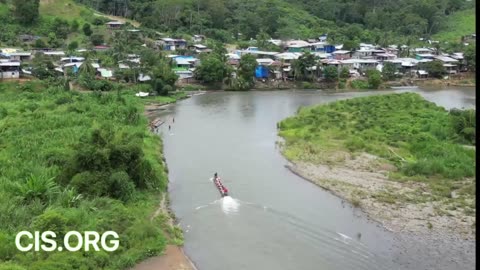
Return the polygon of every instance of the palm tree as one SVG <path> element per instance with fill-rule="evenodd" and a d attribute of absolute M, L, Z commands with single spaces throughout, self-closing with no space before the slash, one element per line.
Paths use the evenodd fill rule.
<path fill-rule="evenodd" d="M 91 76 L 95 76 L 96 69 L 95 71 L 95 69 L 92 65 L 90 58 L 86 58 L 81 66 L 80 66 L 78 71 L 79 75 Z"/>

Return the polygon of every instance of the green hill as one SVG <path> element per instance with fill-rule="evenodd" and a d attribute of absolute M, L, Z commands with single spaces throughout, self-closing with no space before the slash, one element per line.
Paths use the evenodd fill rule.
<path fill-rule="evenodd" d="M 473 7 L 472 9 L 464 10 L 456 12 L 446 18 L 445 27 L 442 31 L 433 36 L 433 39 L 443 41 L 448 41 L 452 42 L 455 41 L 459 42 L 462 36 L 469 35 L 476 32 L 475 25 L 475 10 Z"/>
<path fill-rule="evenodd" d="M 40 0 L 40 7 L 39 11 L 41 16 L 46 17 L 51 17 L 55 18 L 56 17 L 64 19 L 70 21 L 75 20 L 79 20 L 84 21 L 84 20 L 93 16 L 93 11 L 86 7 L 82 5 L 76 3 L 71 0 Z"/>
<path fill-rule="evenodd" d="M 81 47 L 89 47 L 92 43 L 91 38 L 85 35 L 82 29 L 83 25 L 87 23 L 91 25 L 93 35 L 102 36 L 102 40 L 106 42 L 111 39 L 111 32 L 108 31 L 104 23 L 109 20 L 118 20 L 131 23 L 132 25 L 139 26 L 139 23 L 128 19 L 106 15 L 82 4 L 77 3 L 72 0 L 39 0 L 38 17 L 33 23 L 22 23 L 15 14 L 15 2 L 12 0 L 8 0 L 4 2 L 0 1 L 0 28 L 0 46 L 17 47 L 21 46 L 25 49 L 35 45 L 34 43 L 28 44 L 19 43 L 17 36 L 23 34 L 29 34 L 42 37 L 40 38 L 45 46 L 67 49 L 67 45 L 75 41 Z"/>

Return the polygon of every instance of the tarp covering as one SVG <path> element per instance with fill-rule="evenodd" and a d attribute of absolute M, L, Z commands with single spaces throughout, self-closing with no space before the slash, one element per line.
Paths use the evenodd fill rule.
<path fill-rule="evenodd" d="M 257 66 L 255 70 L 255 77 L 258 78 L 268 78 L 269 72 L 268 68 L 264 66 Z"/>

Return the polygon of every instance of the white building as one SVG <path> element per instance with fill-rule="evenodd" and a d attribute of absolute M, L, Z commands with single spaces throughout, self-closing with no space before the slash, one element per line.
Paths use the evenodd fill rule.
<path fill-rule="evenodd" d="M 1 62 L 0 63 L 0 79 L 18 79 L 20 76 L 20 62 L 7 61 L 3 61 Z"/>

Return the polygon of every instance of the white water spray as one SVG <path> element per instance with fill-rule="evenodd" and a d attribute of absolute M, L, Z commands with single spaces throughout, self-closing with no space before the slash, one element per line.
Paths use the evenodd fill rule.
<path fill-rule="evenodd" d="M 238 201 L 229 196 L 226 196 L 222 198 L 222 208 L 223 212 L 227 214 L 232 213 L 237 213 L 240 205 Z"/>

